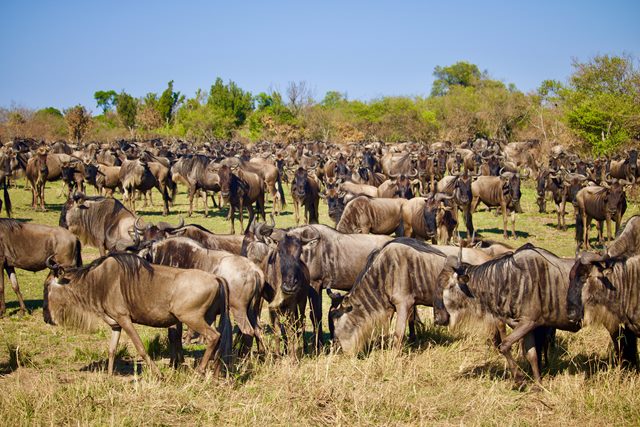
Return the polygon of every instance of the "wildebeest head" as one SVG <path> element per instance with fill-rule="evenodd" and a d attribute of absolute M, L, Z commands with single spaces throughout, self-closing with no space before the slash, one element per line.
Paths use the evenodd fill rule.
<path fill-rule="evenodd" d="M 232 188 L 232 179 L 233 175 L 230 167 L 226 165 L 223 165 L 219 168 L 218 173 L 220 180 L 221 195 L 226 201 L 229 199 Z"/>
<path fill-rule="evenodd" d="M 584 185 L 587 179 L 587 176 L 577 173 L 566 173 L 563 179 L 563 185 L 567 191 L 568 199 L 570 202 L 575 203 L 577 194 Z"/>
<path fill-rule="evenodd" d="M 626 198 L 625 189 L 635 184 L 635 177 L 633 177 L 631 182 L 624 179 L 620 179 L 618 180 L 614 178 L 602 183 L 602 186 L 606 188 L 607 190 L 606 208 L 609 214 L 613 216 L 617 213 L 620 208 L 624 206 L 626 209 Z"/>
<path fill-rule="evenodd" d="M 292 194 L 299 199 L 304 199 L 306 195 L 307 188 L 308 182 L 308 173 L 306 169 L 300 166 L 296 171 L 292 182 L 291 189 Z"/>
<path fill-rule="evenodd" d="M 458 176 L 455 180 L 453 195 L 456 201 L 462 205 L 466 205 L 470 203 L 472 198 L 472 191 L 471 187 L 472 181 L 470 177 L 466 174 L 464 175 Z"/>
<path fill-rule="evenodd" d="M 517 206 L 521 198 L 521 192 L 520 185 L 521 183 L 519 174 L 510 172 L 502 172 L 500 176 L 502 183 L 503 194 L 509 196 L 511 200 L 511 205 Z"/>
<path fill-rule="evenodd" d="M 341 217 L 346 205 L 344 199 L 346 193 L 340 192 L 336 186 L 331 187 L 327 186 L 326 190 L 323 197 L 327 203 L 328 207 L 328 214 L 331 219 L 337 224 Z"/>
<path fill-rule="evenodd" d="M 627 159 L 625 163 L 629 162 L 628 163 L 628 169 L 627 178 L 634 177 L 638 177 L 638 164 L 637 166 L 638 158 L 638 152 L 636 149 L 632 149 L 627 152 Z"/>
<path fill-rule="evenodd" d="M 437 279 L 437 290 L 434 302 L 434 323 L 443 326 L 450 325 L 455 326 L 465 311 L 469 309 L 473 295 L 468 286 L 469 279 L 470 279 L 468 272 L 469 264 L 460 262 L 460 256 L 457 258 L 451 256 L 447 258 L 447 263 Z"/>
<path fill-rule="evenodd" d="M 567 298 L 567 314 L 570 321 L 578 324 L 584 319 L 584 303 L 587 301 L 592 301 L 596 299 L 597 295 L 615 289 L 608 278 L 611 269 L 606 267 L 605 257 L 592 253 L 584 253 L 577 258 L 575 263 L 571 270 L 569 278 L 570 280 Z"/>
<path fill-rule="evenodd" d="M 536 179 L 536 189 L 537 197 L 536 202 L 539 207 L 539 213 L 546 213 L 546 200 L 545 196 L 547 185 L 547 180 L 552 171 L 541 169 Z"/>
<path fill-rule="evenodd" d="M 307 285 L 309 280 L 308 271 L 301 258 L 303 242 L 295 236 L 285 235 L 283 239 L 278 244 L 278 256 L 280 265 L 281 283 L 281 289 L 284 294 L 295 294 L 303 287 Z"/>
<path fill-rule="evenodd" d="M 367 150 L 364 151 L 362 161 L 362 166 L 372 172 L 374 172 L 377 161 L 374 155 L 371 151 L 367 149 Z"/>
<path fill-rule="evenodd" d="M 99 173 L 98 168 L 96 165 L 90 163 L 86 163 L 84 167 L 84 179 L 91 184 L 95 185 L 96 184 L 96 180 Z"/>
<path fill-rule="evenodd" d="M 445 201 L 451 200 L 454 197 L 441 193 L 431 194 L 426 198 L 422 213 L 426 237 L 430 238 L 436 235 L 439 216 L 443 211 L 452 209 L 445 205 Z"/>

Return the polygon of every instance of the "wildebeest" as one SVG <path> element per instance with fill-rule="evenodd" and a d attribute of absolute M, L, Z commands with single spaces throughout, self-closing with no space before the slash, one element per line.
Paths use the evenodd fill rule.
<path fill-rule="evenodd" d="M 294 210 L 294 218 L 297 226 L 300 222 L 300 205 L 304 206 L 304 224 L 317 224 L 319 221 L 319 186 L 317 180 L 311 177 L 306 169 L 299 167 L 295 173 L 291 185 L 291 195 L 293 200 Z"/>
<path fill-rule="evenodd" d="M 219 175 L 214 168 L 214 163 L 210 157 L 202 155 L 184 156 L 172 166 L 171 170 L 174 181 L 179 180 L 187 185 L 187 189 L 189 200 L 189 207 L 188 216 L 191 216 L 193 211 L 193 199 L 198 190 L 219 192 L 221 188 Z M 208 206 L 207 197 L 204 197 L 205 216 L 208 216 Z"/>
<path fill-rule="evenodd" d="M 245 171 L 241 168 L 222 165 L 218 172 L 220 179 L 221 192 L 223 199 L 229 202 L 230 206 L 228 218 L 231 222 L 231 234 L 235 234 L 235 211 L 238 210 L 241 227 L 244 233 L 244 226 L 243 211 L 245 206 L 249 212 L 249 224 L 251 224 L 254 218 L 254 212 L 253 203 L 255 202 L 258 215 L 262 214 L 264 220 L 266 221 L 264 193 L 264 183 L 262 178 L 257 174 Z"/>
<path fill-rule="evenodd" d="M 569 318 L 576 323 L 595 324 L 600 323 L 606 328 L 612 339 L 615 351 L 622 362 L 638 367 L 637 345 L 637 337 L 640 333 L 640 287 L 638 281 L 640 274 L 640 257 L 636 256 L 615 261 L 600 262 L 601 257 L 590 253 L 583 253 L 576 261 L 571 273 L 570 284 L 567 297 L 567 307 Z"/>
<path fill-rule="evenodd" d="M 340 304 L 329 312 L 333 324 L 336 342 L 346 353 L 354 354 L 360 351 L 375 330 L 388 327 L 393 313 L 397 315 L 394 336 L 395 345 L 400 346 L 406 330 L 408 320 L 416 305 L 432 306 L 436 290 L 436 280 L 447 260 L 443 253 L 432 247 L 411 239 L 402 238 L 390 242 L 380 249 L 370 254 L 366 265 L 357 278 L 350 292 L 342 298 Z"/>
<path fill-rule="evenodd" d="M 512 235 L 513 239 L 517 238 L 515 230 L 515 212 L 521 212 L 520 205 L 521 192 L 520 189 L 520 175 L 509 172 L 505 172 L 498 176 L 480 176 L 473 182 L 471 186 L 473 197 L 471 212 L 475 212 L 477 205 L 481 201 L 489 207 L 500 207 L 503 218 L 503 234 L 505 239 L 508 239 L 507 228 L 507 214 L 511 211 Z"/>
<path fill-rule="evenodd" d="M 587 177 L 581 174 L 567 172 L 563 170 L 556 172 L 549 170 L 541 170 L 537 178 L 537 192 L 538 196 L 537 201 L 540 213 L 546 212 L 546 193 L 551 193 L 556 208 L 558 223 L 558 228 L 562 230 L 566 230 L 565 214 L 567 201 L 575 205 L 577 192 L 582 188 Z"/>
<path fill-rule="evenodd" d="M 414 198 L 404 203 L 401 208 L 401 216 L 402 220 L 399 233 L 406 237 L 417 237 L 432 241 L 434 243 L 448 243 L 450 235 L 454 224 L 451 212 L 454 208 L 450 204 L 452 197 L 442 193 L 430 194 L 426 197 Z"/>
<path fill-rule="evenodd" d="M 17 161 L 14 155 L 5 154 L 4 152 L 0 151 L 0 184 L 3 188 L 4 205 L 7 216 L 11 218 L 12 210 L 12 206 L 10 197 L 8 189 L 8 182 L 13 170 L 12 163 Z M 2 208 L 2 202 L 0 199 L 0 211 Z"/>
<path fill-rule="evenodd" d="M 177 236 L 186 237 L 196 241 L 206 248 L 213 250 L 223 250 L 237 255 L 241 254 L 243 235 L 214 234 L 201 225 L 193 224 L 184 225 L 182 219 L 176 227 L 166 223 L 149 224 L 140 225 L 137 221 L 134 225 L 136 231 L 145 241 L 152 240 L 158 240 L 173 236 Z"/>
<path fill-rule="evenodd" d="M 28 160 L 26 167 L 26 176 L 31 185 L 32 197 L 32 207 L 36 210 L 39 202 L 41 211 L 46 211 L 44 197 L 45 199 L 45 187 L 49 172 L 47 164 L 47 151 L 43 148 L 39 148 L 33 157 Z"/>
<path fill-rule="evenodd" d="M 150 163 L 142 159 L 127 161 L 120 167 L 119 176 L 124 192 L 123 200 L 127 203 L 132 212 L 136 213 L 135 200 L 135 191 L 145 193 L 156 187 L 163 197 L 163 215 L 168 215 L 169 211 L 169 202 L 170 198 L 167 187 L 162 185 L 157 179 L 150 167 Z"/>
<path fill-rule="evenodd" d="M 467 231 L 467 238 L 474 234 L 474 230 L 471 207 L 473 196 L 471 188 L 472 179 L 466 172 L 464 174 L 445 177 L 438 182 L 436 187 L 436 191 L 442 193 L 453 196 L 453 200 L 458 209 L 462 211 L 463 217 Z M 457 230 L 458 221 L 457 218 L 457 210 L 453 211 Z"/>
<path fill-rule="evenodd" d="M 89 197 L 82 194 L 76 194 L 64 204 L 60 214 L 59 225 L 66 228 L 78 237 L 83 244 L 98 248 L 102 257 L 109 251 L 117 249 L 122 250 L 132 243 L 132 234 L 137 217 L 118 200 L 99 196 Z"/>
<path fill-rule="evenodd" d="M 118 253 L 99 258 L 87 266 L 73 269 L 66 269 L 55 263 L 55 259 L 46 259 L 51 272 L 45 281 L 44 302 L 44 318 L 47 323 L 53 324 L 85 326 L 96 316 L 111 326 L 112 333 L 109 349 L 108 373 L 113 374 L 116 349 L 123 328 L 153 373 L 160 376 L 158 368 L 145 351 L 144 345 L 133 325 L 138 324 L 164 328 L 182 323 L 201 334 L 206 339 L 206 349 L 198 369 L 203 374 L 210 359 L 217 353 L 214 359 L 217 366 L 221 348 L 226 356 L 229 351 L 231 329 L 228 314 L 229 291 L 225 280 L 212 274 L 194 269 L 186 270 L 160 265 L 153 265 L 133 254 Z M 221 318 L 220 332 L 210 326 L 218 314 Z"/>
<path fill-rule="evenodd" d="M 576 237 L 577 245 L 576 254 L 584 243 L 586 249 L 590 249 L 589 236 L 589 230 L 592 218 L 599 222 L 598 229 L 598 239 L 602 242 L 602 224 L 606 221 L 607 231 L 607 241 L 611 240 L 611 224 L 612 218 L 615 222 L 615 232 L 617 233 L 627 206 L 625 191 L 625 187 L 634 184 L 625 180 L 614 180 L 610 183 L 603 183 L 604 186 L 588 186 L 581 189 L 576 196 Z"/>
<path fill-rule="evenodd" d="M 439 294 L 434 309 L 435 323 L 440 325 L 455 324 L 462 318 L 469 315 L 481 318 L 487 317 L 504 322 L 514 330 L 502 340 L 498 350 L 505 356 L 515 381 L 521 384 L 522 378 L 519 369 L 511 354 L 512 345 L 522 339 L 526 356 L 532 368 L 534 379 L 540 381 L 539 361 L 533 331 L 542 326 L 571 331 L 577 331 L 580 327 L 569 319 L 565 303 L 569 284 L 569 275 L 574 263 L 573 259 L 562 259 L 543 249 L 526 244 L 514 252 L 476 266 L 469 265 L 460 261 L 453 265 L 449 262 L 438 279 Z"/>
<path fill-rule="evenodd" d="M 624 158 L 620 160 L 611 160 L 609 173 L 612 178 L 620 179 L 624 179 L 629 181 L 637 179 L 640 175 L 640 171 L 638 169 L 638 150 L 633 149 L 626 152 Z"/>
<path fill-rule="evenodd" d="M 45 261 L 50 256 L 55 256 L 64 267 L 78 267 L 82 265 L 80 242 L 73 234 L 63 228 L 29 223 L 23 223 L 10 219 L 0 219 L 0 318 L 4 315 L 6 310 L 4 294 L 4 271 L 5 271 L 18 298 L 21 314 L 27 310 L 18 284 L 15 268 L 36 272 L 46 268 Z"/>
<path fill-rule="evenodd" d="M 264 281 L 263 272 L 247 258 L 224 251 L 207 249 L 197 242 L 191 239 L 183 237 L 172 237 L 164 240 L 146 245 L 138 254 L 150 262 L 180 268 L 189 269 L 193 268 L 209 272 L 225 279 L 229 288 L 229 309 L 240 331 L 245 337 L 245 343 L 250 349 L 253 337 L 255 337 L 259 348 L 265 349 L 258 320 Z"/>
<path fill-rule="evenodd" d="M 357 233 L 390 234 L 397 230 L 400 224 L 401 218 L 401 211 L 403 204 L 408 201 L 404 199 L 392 199 L 370 198 L 366 196 L 358 196 L 348 203 L 336 228 L 340 233 Z"/>
<path fill-rule="evenodd" d="M 325 225 L 311 225 L 288 229 L 287 234 L 298 238 L 302 245 L 302 254 L 299 261 L 303 263 L 309 270 L 311 285 L 310 294 L 312 321 L 319 329 L 316 338 L 321 339 L 322 299 L 322 288 L 330 288 L 340 290 L 350 290 L 357 276 L 366 264 L 367 258 L 372 251 L 379 248 L 392 239 L 388 236 L 384 235 L 354 234 L 343 234 Z M 260 242 L 271 235 L 272 227 L 263 225 L 254 237 Z M 321 345 L 318 340 L 316 346 Z"/>
<path fill-rule="evenodd" d="M 270 296 L 265 291 L 265 298 L 269 303 L 269 314 L 274 330 L 280 330 L 281 334 L 285 341 L 285 346 L 291 355 L 297 351 L 296 342 L 303 337 L 305 311 L 310 289 L 310 277 L 308 268 L 301 260 L 303 245 L 307 242 L 294 236 L 281 235 L 276 239 L 277 247 L 262 240 L 254 240 L 250 237 L 254 230 L 259 237 L 262 223 L 254 227 L 250 226 L 245 236 L 246 241 L 243 247 L 243 254 L 258 265 L 262 269 Z M 312 318 L 316 343 L 320 342 L 319 334 L 320 330 L 316 316 L 312 314 Z M 280 336 L 276 331 L 276 352 L 280 354 Z"/>

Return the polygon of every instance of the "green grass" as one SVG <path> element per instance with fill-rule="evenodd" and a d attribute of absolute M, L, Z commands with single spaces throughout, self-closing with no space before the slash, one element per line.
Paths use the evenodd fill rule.
<path fill-rule="evenodd" d="M 337 353 L 299 359 L 251 356 L 237 364 L 235 371 L 226 378 L 198 377 L 188 366 L 175 372 L 168 367 L 165 331 L 137 326 L 146 347 L 153 352 L 164 375 L 162 381 L 151 377 L 141 367 L 134 348 L 123 333 L 116 376 L 105 375 L 109 331 L 103 328 L 91 334 L 46 325 L 42 320 L 42 285 L 46 272 L 32 273 L 18 271 L 19 283 L 32 313 L 21 318 L 16 315 L 17 304 L 10 285 L 6 291 L 9 315 L 0 321 L 0 419 L 11 425 L 56 424 L 109 425 L 226 424 L 243 425 L 259 423 L 281 425 L 355 424 L 578 425 L 637 425 L 640 418 L 639 374 L 620 370 L 609 364 L 609 337 L 602 328 L 592 327 L 575 334 L 559 332 L 557 350 L 543 379 L 543 391 L 514 391 L 502 357 L 488 345 L 485 335 L 449 331 L 431 325 L 431 310 L 420 310 L 427 327 L 420 333 L 418 346 L 405 348 L 400 354 L 376 348 L 365 357 L 352 358 Z M 517 217 L 516 227 L 523 237 L 507 243 L 517 246 L 529 241 L 565 257 L 574 254 L 572 207 L 566 221 L 572 228 L 563 232 L 555 229 L 556 213 L 538 214 L 533 189 L 526 185 L 522 205 L 526 213 Z M 29 206 L 30 194 L 21 187 L 10 190 L 17 218 L 56 226 L 63 199 L 57 197 L 58 184 L 49 185 L 47 190 L 48 212 L 34 212 Z M 486 211 L 474 214 L 474 223 L 485 238 L 502 241 L 501 219 Z M 187 212 L 186 196 L 181 192 L 169 218 L 160 217 L 161 207 L 140 210 L 146 220 L 175 222 Z M 201 205 L 187 222 L 198 223 L 216 232 L 228 232 L 229 225 L 215 209 L 212 216 L 204 219 Z M 278 227 L 294 226 L 290 204 L 285 215 L 276 218 Z M 203 347 L 186 346 L 188 364 L 201 354 Z M 96 249 L 83 248 L 85 262 L 99 255 Z M 325 205 L 321 203 L 320 222 L 330 224 Z M 630 202 L 627 217 L 639 211 L 636 200 Z"/>

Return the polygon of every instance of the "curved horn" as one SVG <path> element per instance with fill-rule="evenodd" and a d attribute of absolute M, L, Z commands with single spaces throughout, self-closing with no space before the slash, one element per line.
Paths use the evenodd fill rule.
<path fill-rule="evenodd" d="M 54 255 L 50 255 L 45 261 L 45 263 L 46 267 L 52 270 L 56 270 L 58 268 L 58 264 L 54 262 Z"/>
<path fill-rule="evenodd" d="M 332 291 L 331 288 L 326 288 L 326 292 L 328 296 L 329 296 L 331 300 L 333 306 L 335 303 L 335 306 L 339 305 L 344 299 L 345 295 L 340 294 Z"/>
<path fill-rule="evenodd" d="M 418 176 L 418 172 L 417 168 L 413 168 L 413 172 L 415 172 L 406 176 L 410 178 L 412 179 L 416 178 Z"/>
<path fill-rule="evenodd" d="M 142 227 L 139 225 L 139 221 L 142 220 L 142 217 L 138 217 L 135 222 L 134 225 L 134 229 L 139 232 L 144 232 L 149 225 L 145 226 L 147 227 Z"/>

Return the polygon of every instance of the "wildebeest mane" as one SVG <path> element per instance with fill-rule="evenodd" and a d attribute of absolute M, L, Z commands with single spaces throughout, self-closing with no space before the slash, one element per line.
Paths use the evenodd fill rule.
<path fill-rule="evenodd" d="M 111 258 L 117 262 L 125 276 L 126 281 L 138 279 L 141 269 L 146 270 L 153 277 L 154 270 L 152 264 L 139 256 L 128 253 L 120 252 L 118 253 L 112 253 L 102 257 L 98 258 L 89 264 L 85 266 L 66 270 L 66 273 L 70 275 L 72 279 L 83 279 L 88 274 L 108 259 Z"/>
<path fill-rule="evenodd" d="M 373 264 L 376 257 L 384 248 L 391 244 L 401 244 L 412 248 L 420 252 L 434 254 L 446 257 L 444 253 L 430 245 L 412 238 L 404 237 L 399 237 L 386 243 L 381 247 L 373 251 L 368 255 L 366 263 L 363 269 L 361 270 L 356 279 L 353 286 L 354 287 L 361 283 L 363 278 Z"/>
<path fill-rule="evenodd" d="M 22 223 L 13 219 L 4 218 L 0 218 L 0 233 L 4 234 L 21 229 L 22 227 Z"/>

